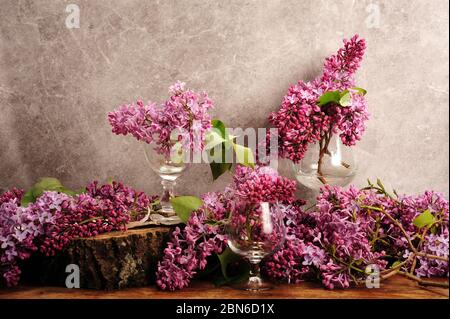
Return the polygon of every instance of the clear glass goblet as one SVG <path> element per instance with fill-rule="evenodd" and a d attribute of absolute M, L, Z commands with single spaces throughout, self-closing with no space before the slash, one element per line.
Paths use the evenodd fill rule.
<path fill-rule="evenodd" d="M 262 259 L 275 252 L 284 244 L 285 238 L 285 228 L 282 214 L 280 209 L 278 203 L 272 203 L 262 202 L 258 204 L 232 213 L 231 220 L 227 226 L 228 244 L 229 248 L 235 253 L 244 257 L 250 264 L 250 275 L 248 281 L 234 286 L 235 288 L 252 291 L 266 290 L 274 287 L 269 283 L 262 280 L 260 273 L 260 263 Z"/>
<path fill-rule="evenodd" d="M 144 145 L 144 151 L 146 159 L 153 171 L 159 175 L 163 189 L 162 195 L 160 197 L 160 202 L 161 208 L 157 213 L 172 221 L 178 219 L 171 203 L 170 200 L 174 195 L 174 186 L 175 188 L 177 178 L 186 170 L 187 166 L 184 161 L 183 151 L 181 147 L 175 148 L 172 151 L 170 155 L 161 154 L 155 150 L 156 144 L 154 143 Z"/>

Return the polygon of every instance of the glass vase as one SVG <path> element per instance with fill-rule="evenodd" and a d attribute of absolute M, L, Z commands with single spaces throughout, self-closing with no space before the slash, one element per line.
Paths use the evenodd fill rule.
<path fill-rule="evenodd" d="M 255 291 L 271 289 L 273 286 L 269 283 L 263 280 L 260 274 L 260 264 L 261 260 L 281 248 L 284 243 L 286 234 L 283 216 L 280 210 L 278 203 L 271 204 L 266 202 L 262 202 L 252 207 L 247 207 L 239 211 L 234 211 L 227 226 L 227 243 L 230 249 L 235 253 L 241 256 L 249 262 L 250 266 L 250 272 L 248 280 L 245 282 L 233 285 L 234 288 L 251 291 Z"/>
<path fill-rule="evenodd" d="M 174 155 L 173 151 L 170 155 L 161 154 L 156 151 L 155 144 L 153 143 L 144 145 L 144 150 L 145 156 L 152 170 L 160 176 L 162 188 L 162 193 L 160 197 L 160 204 L 161 208 L 156 213 L 164 218 L 164 220 L 168 222 L 181 221 L 174 211 L 173 207 L 170 200 L 174 196 L 174 189 L 178 178 L 186 169 L 186 165 L 183 160 L 183 153 L 180 148 Z"/>
<path fill-rule="evenodd" d="M 303 159 L 297 164 L 293 164 L 294 173 L 299 183 L 311 190 L 318 191 L 322 186 L 326 185 L 347 186 L 353 179 L 357 172 L 357 168 L 355 158 L 351 147 L 345 146 L 337 134 L 326 134 L 320 141 L 314 144 L 310 145 Z"/>

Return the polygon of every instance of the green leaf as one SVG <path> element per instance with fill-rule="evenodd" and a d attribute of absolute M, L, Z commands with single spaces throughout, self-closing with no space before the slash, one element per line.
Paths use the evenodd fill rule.
<path fill-rule="evenodd" d="M 340 99 L 341 99 L 341 95 L 339 91 L 327 91 L 329 92 L 325 92 L 322 96 L 319 97 L 317 104 L 320 106 L 327 105 L 325 104 L 332 103 L 339 103 Z"/>
<path fill-rule="evenodd" d="M 241 257 L 233 252 L 230 248 L 226 248 L 222 254 L 218 255 L 221 267 L 222 276 L 215 278 L 214 283 L 217 286 L 221 286 L 225 284 L 230 284 L 242 282 L 248 279 L 250 267 Z M 227 270 L 229 264 L 239 262 L 239 266 L 237 270 L 237 274 L 233 276 L 230 276 Z"/>
<path fill-rule="evenodd" d="M 346 91 L 342 92 L 341 96 L 339 100 L 339 104 L 342 106 L 346 107 L 351 105 L 351 98 L 352 100 L 351 94 L 348 90 L 344 90 Z"/>
<path fill-rule="evenodd" d="M 252 167 L 254 167 L 255 161 L 252 151 L 248 148 L 244 146 L 237 144 L 233 145 L 236 156 L 236 158 L 237 162 L 245 166 Z"/>
<path fill-rule="evenodd" d="M 44 177 L 30 189 L 26 192 L 21 201 L 21 205 L 25 207 L 32 203 L 46 191 L 68 192 L 69 190 L 62 185 L 58 179 L 49 177 Z"/>
<path fill-rule="evenodd" d="M 79 189 L 75 191 L 75 195 L 82 194 L 86 192 L 86 188 L 82 188 L 80 189 Z"/>
<path fill-rule="evenodd" d="M 357 93 L 363 96 L 365 96 L 367 94 L 367 90 L 364 89 L 359 87 L 355 87 L 351 89 L 357 91 Z"/>
<path fill-rule="evenodd" d="M 28 190 L 23 196 L 21 202 L 21 206 L 25 207 L 29 205 L 31 203 L 35 201 L 35 196 L 34 198 L 32 190 Z"/>
<path fill-rule="evenodd" d="M 326 92 L 321 96 L 319 98 L 317 103 L 320 107 L 321 106 L 331 103 L 335 103 L 340 105 L 344 107 L 347 107 L 351 105 L 352 98 L 352 94 L 349 90 L 345 90 L 341 92 L 339 91 L 330 91 Z M 359 94 L 364 95 L 367 93 L 364 89 L 360 88 L 353 88 L 352 90 L 356 91 Z"/>
<path fill-rule="evenodd" d="M 380 190 L 377 191 L 377 193 L 381 194 L 386 193 L 386 191 L 385 187 L 379 178 L 378 177 L 376 183 Z"/>
<path fill-rule="evenodd" d="M 226 129 L 225 124 L 221 121 L 217 119 L 213 119 L 211 122 L 212 127 L 218 130 L 221 134 L 222 138 L 226 139 Z"/>
<path fill-rule="evenodd" d="M 392 264 L 390 268 L 394 268 L 400 264 L 401 264 L 401 262 L 397 260 L 398 261 L 396 261 Z"/>
<path fill-rule="evenodd" d="M 221 132 L 217 129 L 215 128 L 213 128 L 206 134 L 205 139 L 205 150 L 209 150 L 214 148 L 216 146 L 225 142 L 225 139 L 221 136 Z"/>
<path fill-rule="evenodd" d="M 436 235 L 438 231 L 438 228 L 435 224 L 432 228 L 431 226 L 430 232 L 434 235 Z"/>
<path fill-rule="evenodd" d="M 66 188 L 64 187 L 63 187 L 58 190 L 58 191 L 62 193 L 64 193 L 70 196 L 74 196 L 77 195 L 77 192 Z"/>
<path fill-rule="evenodd" d="M 45 177 L 40 179 L 38 183 L 37 183 L 26 192 L 22 198 L 21 205 L 25 207 L 34 202 L 46 191 L 54 191 L 67 194 L 67 195 L 72 196 L 85 192 L 85 188 L 78 191 L 74 191 L 64 187 L 58 179 L 50 177 Z"/>
<path fill-rule="evenodd" d="M 38 183 L 34 185 L 34 188 L 37 190 L 56 190 L 63 187 L 63 186 L 58 179 L 50 177 L 43 177 L 45 178 L 41 178 L 41 179 Z"/>
<path fill-rule="evenodd" d="M 231 169 L 232 165 L 232 160 L 231 158 L 231 162 L 227 162 L 226 153 L 227 151 L 225 146 L 222 142 L 221 149 L 221 158 L 217 158 L 220 156 L 215 156 L 215 154 L 216 148 L 211 149 L 208 154 L 211 172 L 212 172 L 213 180 L 215 180 L 221 176 L 223 174 Z"/>
<path fill-rule="evenodd" d="M 212 281 L 213 283 L 216 287 L 220 287 L 224 285 L 230 285 L 242 283 L 246 281 L 248 281 L 249 277 L 250 267 L 247 263 L 242 261 L 239 264 L 238 274 L 234 276 L 231 276 L 227 279 L 222 276 L 216 276 Z"/>
<path fill-rule="evenodd" d="M 384 190 L 385 188 L 380 179 L 378 177 L 376 182 L 379 187 Z"/>
<path fill-rule="evenodd" d="M 225 279 L 229 279 L 227 272 L 227 268 L 229 264 L 239 261 L 241 257 L 235 253 L 229 248 L 228 247 L 221 253 L 223 254 L 218 255 L 219 260 L 221 265 L 221 270 L 223 275 Z"/>
<path fill-rule="evenodd" d="M 196 275 L 196 279 L 209 280 L 210 280 L 212 276 L 216 276 L 217 274 L 221 276 L 220 264 L 217 253 L 213 255 L 209 256 L 207 259 L 207 263 L 205 269 L 204 269 Z"/>
<path fill-rule="evenodd" d="M 394 189 L 393 190 L 394 195 L 398 198 L 399 196 L 398 192 Z"/>
<path fill-rule="evenodd" d="M 215 180 L 219 178 L 222 175 L 231 169 L 232 165 L 232 163 L 217 163 L 214 162 L 210 163 L 210 168 L 213 176 L 213 180 Z"/>
<path fill-rule="evenodd" d="M 436 221 L 435 217 L 433 216 L 431 212 L 427 209 L 413 220 L 413 224 L 420 229 L 426 226 L 428 226 L 432 224 Z"/>
<path fill-rule="evenodd" d="M 172 204 L 173 208 L 175 212 L 180 218 L 185 224 L 188 220 L 192 212 L 198 209 L 203 203 L 203 202 L 200 198 L 193 196 L 177 196 L 179 197 L 175 197 L 170 200 Z"/>
<path fill-rule="evenodd" d="M 224 143 L 225 149 L 229 149 L 233 147 L 235 136 L 229 135 L 228 131 L 226 129 L 225 125 L 222 121 L 215 119 L 211 121 L 213 128 L 217 130 L 221 133 L 222 138 L 225 140 Z"/>

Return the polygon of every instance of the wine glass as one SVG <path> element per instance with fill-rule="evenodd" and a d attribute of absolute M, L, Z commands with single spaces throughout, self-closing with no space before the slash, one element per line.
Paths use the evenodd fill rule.
<path fill-rule="evenodd" d="M 153 171 L 159 175 L 163 189 L 162 195 L 160 197 L 160 202 L 161 208 L 157 213 L 163 217 L 164 217 L 165 221 L 173 221 L 178 220 L 181 222 L 176 214 L 170 201 L 171 198 L 174 197 L 174 186 L 175 188 L 177 178 L 186 170 L 186 166 L 185 162 L 183 149 L 178 145 L 174 145 L 169 156 L 161 153 L 157 151 L 157 146 L 154 142 L 150 144 L 144 144 L 144 150 L 145 156 Z"/>
<path fill-rule="evenodd" d="M 230 249 L 235 253 L 245 258 L 250 264 L 250 275 L 247 282 L 234 286 L 237 288 L 251 291 L 255 291 L 271 289 L 273 286 L 262 279 L 260 273 L 260 263 L 262 259 L 275 252 L 284 244 L 285 238 L 285 228 L 282 214 L 280 209 L 278 203 L 261 202 L 255 205 L 248 205 L 244 208 L 238 209 L 232 213 L 227 229 L 228 238 L 227 242 Z"/>

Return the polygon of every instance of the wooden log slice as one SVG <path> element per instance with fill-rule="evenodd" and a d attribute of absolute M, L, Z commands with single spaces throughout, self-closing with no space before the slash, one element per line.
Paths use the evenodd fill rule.
<path fill-rule="evenodd" d="M 90 238 L 75 239 L 66 249 L 52 258 L 36 255 L 22 265 L 23 274 L 22 281 L 26 283 L 33 283 L 41 285 L 49 285 L 66 286 L 66 279 L 71 273 L 66 273 L 66 268 L 70 263 L 79 266 L 80 280 L 80 288 L 101 289 L 116 289 L 147 286 L 155 282 L 155 275 L 157 263 L 161 258 L 167 242 L 174 227 L 169 226 L 134 229 L 123 232 L 114 232 Z"/>

